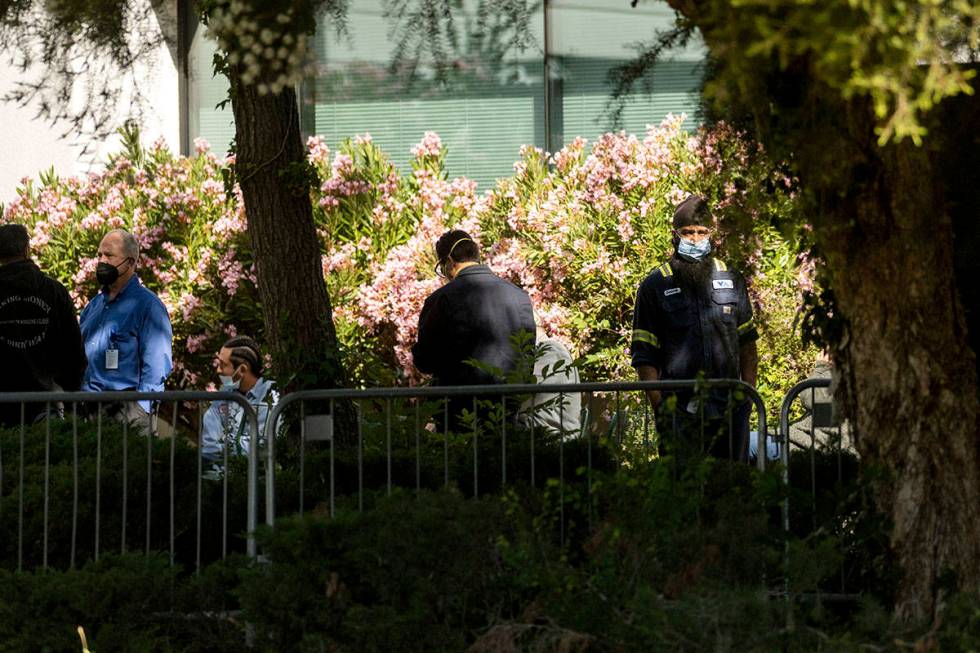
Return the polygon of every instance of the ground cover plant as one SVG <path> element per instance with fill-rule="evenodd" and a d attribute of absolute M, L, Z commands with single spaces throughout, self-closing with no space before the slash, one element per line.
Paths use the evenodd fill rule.
<path fill-rule="evenodd" d="M 85 627 L 92 650 L 256 650 L 423 651 L 587 650 L 762 651 L 970 650 L 980 642 L 980 601 L 968 595 L 952 596 L 942 622 L 897 627 L 886 612 L 887 595 L 868 585 L 859 599 L 842 603 L 829 594 L 853 540 L 846 531 L 824 530 L 792 537 L 786 550 L 778 509 L 782 496 L 778 468 L 764 475 L 752 469 L 708 460 L 682 471 L 668 458 L 594 476 L 592 501 L 587 501 L 580 480 L 552 481 L 537 489 L 519 483 L 480 498 L 465 497 L 457 489 L 369 491 L 362 512 L 354 501 L 341 501 L 332 517 L 323 509 L 281 519 L 274 529 L 262 528 L 258 535 L 264 558 L 258 564 L 238 555 L 206 565 L 198 574 L 185 565 L 170 566 L 166 555 L 114 554 L 75 569 L 29 572 L 0 571 L 0 650 L 76 650 L 78 625 Z M 859 533 L 872 514 L 854 514 L 850 530 Z M 788 604 L 778 592 L 788 571 L 792 595 Z M 891 569 L 865 567 L 879 577 Z"/>

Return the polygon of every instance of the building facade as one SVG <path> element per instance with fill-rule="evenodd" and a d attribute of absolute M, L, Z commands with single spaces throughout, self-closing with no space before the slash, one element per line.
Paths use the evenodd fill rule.
<path fill-rule="evenodd" d="M 624 106 L 618 125 L 610 120 L 611 71 L 634 57 L 640 44 L 652 40 L 657 31 L 673 26 L 674 14 L 661 0 L 642 2 L 632 9 L 626 0 L 547 0 L 534 4 L 520 35 L 493 12 L 493 0 L 465 0 L 453 20 L 455 45 L 445 38 L 441 68 L 434 63 L 431 46 L 410 24 L 386 14 L 387 0 L 359 0 L 351 3 L 343 30 L 324 17 L 314 39 L 315 67 L 299 93 L 301 124 L 304 135 L 320 134 L 332 148 L 353 135 L 369 133 L 403 171 L 424 131 L 437 131 L 448 150 L 447 165 L 450 174 L 471 177 L 485 190 L 497 178 L 510 175 L 521 145 L 529 144 L 553 152 L 580 135 L 591 140 L 614 126 L 640 134 L 670 113 L 686 112 L 694 123 L 704 50 L 699 43 L 672 53 L 656 67 L 651 82 L 637 89 Z M 162 138 L 176 151 L 191 153 L 196 138 L 205 138 L 216 151 L 227 151 L 235 132 L 230 105 L 219 106 L 227 96 L 227 81 L 211 72 L 215 44 L 206 37 L 191 0 L 153 3 L 165 44 L 136 80 L 145 96 L 139 119 L 147 142 Z M 19 180 L 53 165 L 59 174 L 86 173 L 119 145 L 112 140 L 95 143 L 34 118 L 36 107 L 0 106 L 0 119 L 17 127 L 10 131 L 6 157 L 0 164 L 0 201 L 9 201 Z M 0 86 L 9 89 L 19 73 L 11 67 L 0 69 Z M 400 48 L 411 53 L 417 46 L 422 53 L 419 57 L 396 56 Z M 127 117 L 121 107 L 119 123 Z"/>

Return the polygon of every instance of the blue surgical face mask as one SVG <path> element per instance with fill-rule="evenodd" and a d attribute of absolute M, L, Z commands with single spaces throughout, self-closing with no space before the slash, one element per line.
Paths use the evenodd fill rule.
<path fill-rule="evenodd" d="M 238 390 L 240 385 L 240 380 L 234 380 L 233 376 L 223 375 L 219 374 L 219 378 L 221 382 L 221 386 L 220 390 L 224 392 L 228 392 Z"/>
<path fill-rule="evenodd" d="M 221 391 L 230 392 L 240 390 L 241 376 L 239 376 L 236 380 L 235 375 L 239 371 L 237 367 L 231 376 L 218 374 L 221 382 Z"/>
<path fill-rule="evenodd" d="M 690 240 L 680 237 L 677 249 L 678 254 L 698 261 L 711 252 L 711 243 L 709 238 L 703 238 L 700 242 L 696 243 Z"/>

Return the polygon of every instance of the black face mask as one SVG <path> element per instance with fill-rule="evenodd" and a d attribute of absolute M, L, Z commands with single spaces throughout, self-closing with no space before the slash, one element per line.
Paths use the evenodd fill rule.
<path fill-rule="evenodd" d="M 107 262 L 101 262 L 97 264 L 96 271 L 96 278 L 101 285 L 106 286 L 112 285 L 119 277 L 120 273 L 117 267 Z"/>

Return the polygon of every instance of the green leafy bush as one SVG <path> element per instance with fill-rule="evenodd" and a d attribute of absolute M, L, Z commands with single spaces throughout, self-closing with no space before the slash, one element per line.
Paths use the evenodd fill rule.
<path fill-rule="evenodd" d="M 368 135 L 354 137 L 333 154 L 317 136 L 309 140 L 308 170 L 324 276 L 332 298 L 336 326 L 353 379 L 360 386 L 386 386 L 420 382 L 410 357 L 422 301 L 440 284 L 433 273 L 433 242 L 448 227 L 466 228 L 480 243 L 490 268 L 528 290 L 547 332 L 566 341 L 580 361 L 583 380 L 633 379 L 627 356 L 635 291 L 642 278 L 671 255 L 670 218 L 674 205 L 691 191 L 705 195 L 716 209 L 721 245 L 718 255 L 747 275 L 762 337 L 759 388 L 772 413 L 787 388 L 810 372 L 814 355 L 793 332 L 801 288 L 809 287 L 807 260 L 798 266 L 799 237 L 788 226 L 797 207 L 790 178 L 762 163 L 755 145 L 725 125 L 685 132 L 680 118 L 671 118 L 640 137 L 623 133 L 603 135 L 590 147 L 580 138 L 553 155 L 527 146 L 520 151 L 514 174 L 480 195 L 474 182 L 463 177 L 450 178 L 440 137 L 428 132 L 414 149 L 411 170 L 398 171 Z M 200 387 L 213 381 L 212 355 L 230 333 L 245 332 L 262 339 L 252 257 L 239 190 L 234 181 L 234 158 L 220 158 L 198 141 L 196 157 L 174 157 L 159 143 L 144 149 L 135 133 L 127 132 L 124 151 L 108 160 L 105 172 L 80 178 L 43 174 L 40 184 L 26 183 L 5 210 L 3 220 L 24 223 L 31 229 L 33 253 L 42 268 L 66 283 L 80 308 L 98 290 L 93 278 L 97 243 L 108 228 L 125 227 L 134 231 L 144 248 L 140 277 L 168 306 L 175 333 L 175 371 L 168 388 Z"/>
<path fill-rule="evenodd" d="M 66 569 L 74 559 L 77 566 L 96 558 L 96 540 L 100 555 L 128 552 L 171 552 L 171 486 L 173 490 L 173 553 L 177 562 L 193 568 L 197 563 L 199 539 L 203 563 L 220 558 L 223 551 L 222 510 L 224 491 L 223 481 L 199 481 L 198 451 L 183 438 L 147 438 L 131 431 L 124 436 L 122 426 L 106 418 L 100 432 L 95 421 L 54 420 L 49 429 L 40 423 L 25 430 L 22 450 L 19 430 L 0 430 L 0 445 L 4 464 L 0 499 L 0 565 L 8 569 L 17 567 L 20 542 L 23 568 L 30 569 L 44 565 L 46 547 L 48 566 Z M 246 461 L 233 459 L 227 473 L 227 550 L 244 552 L 246 524 Z M 198 528 L 198 503 L 202 520 Z"/>

